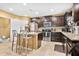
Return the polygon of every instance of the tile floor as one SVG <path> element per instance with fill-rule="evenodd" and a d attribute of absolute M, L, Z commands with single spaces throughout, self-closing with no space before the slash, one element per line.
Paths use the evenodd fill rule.
<path fill-rule="evenodd" d="M 59 47 L 61 47 L 62 44 L 61 43 L 57 43 L 57 42 L 46 42 L 46 41 L 42 41 L 42 44 L 41 47 L 38 49 L 37 50 L 32 50 L 32 51 L 30 51 L 29 53 L 25 53 L 24 55 L 27 55 L 27 56 L 65 56 L 65 53 L 62 51 L 62 48 L 59 48 Z M 21 56 L 18 53 L 15 53 L 15 51 L 11 51 L 11 42 L 7 41 L 8 42 L 0 43 L 0 56 Z M 23 56 L 23 54 L 22 55 Z M 59 46 L 58 45 L 59 45 Z M 58 48 L 57 48 L 58 47 Z M 57 49 L 58 49 L 58 50 Z"/>

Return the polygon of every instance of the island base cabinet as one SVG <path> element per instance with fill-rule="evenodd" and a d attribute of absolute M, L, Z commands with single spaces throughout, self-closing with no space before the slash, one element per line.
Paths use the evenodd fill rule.
<path fill-rule="evenodd" d="M 37 49 L 41 47 L 41 43 L 43 36 L 42 38 L 42 33 L 35 35 L 31 35 L 31 37 L 32 38 L 28 39 L 28 45 L 27 43 L 28 47 L 28 48 L 35 49 Z"/>
<path fill-rule="evenodd" d="M 32 34 L 30 37 L 30 38 L 25 37 L 27 38 L 23 38 L 23 36 L 19 35 L 17 39 L 17 45 L 22 46 L 26 48 L 33 49 L 37 49 L 41 46 L 41 42 L 42 36 L 41 38 L 39 34 L 37 35 Z"/>
<path fill-rule="evenodd" d="M 33 35 L 32 36 L 29 40 L 28 38 L 28 43 L 27 44 L 28 48 L 35 49 L 39 48 L 38 47 L 38 41 L 37 36 Z"/>

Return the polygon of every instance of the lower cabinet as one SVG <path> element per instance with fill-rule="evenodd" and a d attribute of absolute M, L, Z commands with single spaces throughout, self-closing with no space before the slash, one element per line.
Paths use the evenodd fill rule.
<path fill-rule="evenodd" d="M 52 37 L 51 41 L 58 42 L 62 42 L 63 38 L 63 37 L 62 33 L 58 32 L 52 32 Z"/>
<path fill-rule="evenodd" d="M 41 47 L 42 34 L 41 32 L 40 34 L 36 35 L 31 35 L 31 37 L 32 38 L 28 39 L 28 43 L 27 44 L 28 48 L 37 49 L 40 47 Z"/>
<path fill-rule="evenodd" d="M 38 45 L 39 40 L 38 39 L 38 35 L 31 35 L 31 38 L 26 41 L 28 41 L 27 44 L 28 48 L 35 49 L 37 49 L 39 44 Z"/>

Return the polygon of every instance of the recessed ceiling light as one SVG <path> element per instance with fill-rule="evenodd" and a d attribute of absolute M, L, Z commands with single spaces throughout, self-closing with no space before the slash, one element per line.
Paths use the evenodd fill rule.
<path fill-rule="evenodd" d="M 28 5 L 26 4 L 28 3 L 23 3 L 24 6 Z"/>
<path fill-rule="evenodd" d="M 55 9 L 50 9 L 51 12 L 55 11 L 53 10 Z"/>
<path fill-rule="evenodd" d="M 9 8 L 10 12 L 11 11 L 15 10 L 13 8 Z"/>
<path fill-rule="evenodd" d="M 39 15 L 38 14 L 40 13 L 36 11 L 35 14 Z"/>

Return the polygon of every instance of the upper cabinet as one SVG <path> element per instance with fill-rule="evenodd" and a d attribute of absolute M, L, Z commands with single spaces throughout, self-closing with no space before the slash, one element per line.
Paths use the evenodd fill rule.
<path fill-rule="evenodd" d="M 65 25 L 64 22 L 64 16 L 56 16 L 54 17 L 53 15 L 52 20 L 52 25 L 55 26 L 64 26 Z"/>
<path fill-rule="evenodd" d="M 43 23 L 46 19 L 48 22 L 52 22 L 52 26 L 57 26 L 55 27 L 60 26 L 64 26 L 65 24 L 64 16 L 47 16 L 43 17 L 35 18 L 37 19 L 36 22 L 38 23 L 38 27 L 43 27 Z"/>
<path fill-rule="evenodd" d="M 79 4 L 78 3 L 74 3 L 74 8 L 73 6 L 74 10 L 74 21 L 77 22 L 79 21 Z"/>

